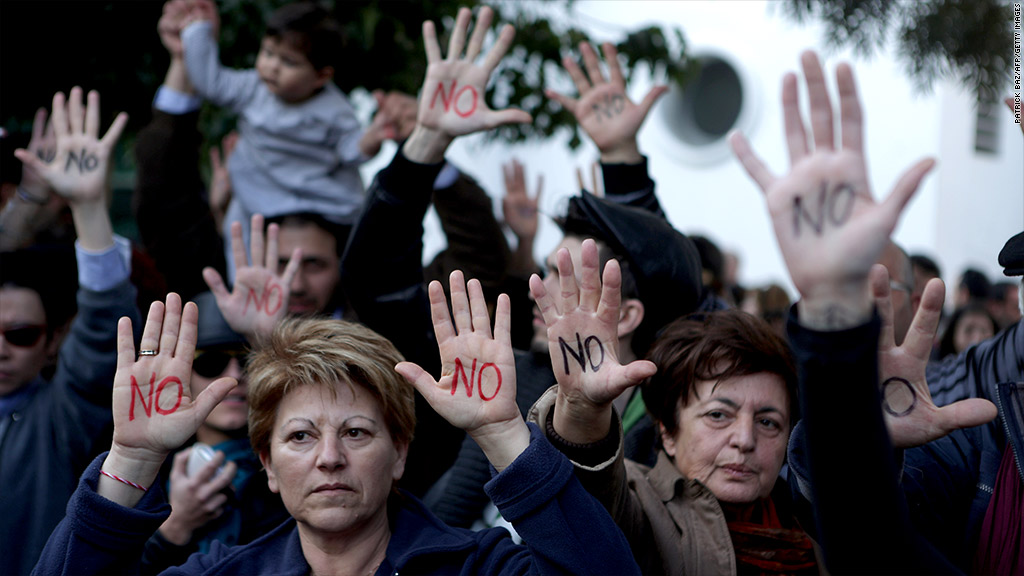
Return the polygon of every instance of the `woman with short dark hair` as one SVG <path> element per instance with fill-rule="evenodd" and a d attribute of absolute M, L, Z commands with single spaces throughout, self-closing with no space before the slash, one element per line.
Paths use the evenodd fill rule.
<path fill-rule="evenodd" d="M 534 405 L 529 418 L 546 430 L 549 440 L 571 459 L 584 486 L 603 503 L 629 540 L 636 560 L 645 574 L 733 574 L 750 572 L 818 573 L 813 543 L 790 512 L 788 487 L 776 481 L 785 459 L 789 433 L 796 418 L 795 363 L 784 341 L 761 320 L 742 311 L 728 310 L 693 315 L 673 322 L 659 335 L 648 355 L 649 360 L 618 366 L 612 319 L 618 315 L 619 272 L 614 260 L 605 265 L 603 283 L 598 280 L 597 247 L 590 240 L 584 243 L 579 285 L 570 258 L 559 256 L 560 295 L 552 296 L 539 281 L 530 284 L 547 325 L 553 364 L 559 382 Z M 624 459 L 621 426 L 610 402 L 622 389 L 641 381 L 643 398 L 660 431 L 662 447 L 653 469 Z"/>

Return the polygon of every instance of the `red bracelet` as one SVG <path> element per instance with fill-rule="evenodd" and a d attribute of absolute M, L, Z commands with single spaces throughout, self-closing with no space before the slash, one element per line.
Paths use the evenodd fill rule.
<path fill-rule="evenodd" d="M 141 485 L 119 477 L 113 474 L 107 472 L 101 469 L 100 474 L 104 475 L 117 481 L 142 491 L 145 492 L 149 489 Z"/>

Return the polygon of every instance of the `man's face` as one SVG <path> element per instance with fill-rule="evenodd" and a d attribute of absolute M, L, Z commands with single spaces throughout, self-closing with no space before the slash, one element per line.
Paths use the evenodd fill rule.
<path fill-rule="evenodd" d="M 20 389 L 38 375 L 46 363 L 48 339 L 46 335 L 46 317 L 42 302 L 38 293 L 31 289 L 9 286 L 0 288 L 0 330 L 3 334 L 0 338 L 0 397 L 6 396 Z"/>
<path fill-rule="evenodd" d="M 279 252 L 279 273 L 283 271 L 294 249 L 301 248 L 302 258 L 299 268 L 291 284 L 291 294 L 288 307 L 288 314 L 296 315 L 329 314 L 334 311 L 327 309 L 331 303 L 340 278 L 340 258 L 337 252 L 336 241 L 333 235 L 312 223 L 281 225 L 278 238 Z"/>
<path fill-rule="evenodd" d="M 574 269 L 577 273 L 577 281 L 579 281 L 579 271 L 581 267 L 581 255 L 583 238 L 576 236 L 565 236 L 562 240 L 548 256 L 545 262 L 546 272 L 543 282 L 548 293 L 557 296 L 560 292 L 556 254 L 562 248 L 566 248 L 569 252 L 573 263 Z M 534 335 L 531 345 L 531 351 L 548 353 L 548 339 L 546 326 L 539 309 L 535 304 L 533 309 L 534 319 L 533 318 Z"/>

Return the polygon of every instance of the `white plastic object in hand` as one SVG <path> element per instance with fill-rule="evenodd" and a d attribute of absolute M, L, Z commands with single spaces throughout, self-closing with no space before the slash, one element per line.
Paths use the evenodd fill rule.
<path fill-rule="evenodd" d="M 214 458 L 216 453 L 214 449 L 203 443 L 197 443 L 192 446 L 187 465 L 187 475 L 191 477 L 195 476 L 201 468 Z M 218 473 L 223 469 L 223 465 L 218 468 Z"/>

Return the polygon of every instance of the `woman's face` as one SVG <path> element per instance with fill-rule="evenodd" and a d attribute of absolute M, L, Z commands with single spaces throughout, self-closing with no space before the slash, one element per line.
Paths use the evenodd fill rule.
<path fill-rule="evenodd" d="M 700 380 L 693 386 L 687 404 L 681 407 L 677 415 L 678 430 L 673 437 L 663 433 L 662 438 L 666 452 L 675 458 L 676 467 L 684 477 L 701 481 L 721 502 L 748 503 L 769 495 L 777 478 L 785 457 L 789 433 L 789 396 L 783 379 L 776 374 L 758 373 L 717 382 Z"/>
<path fill-rule="evenodd" d="M 962 316 L 956 325 L 954 333 L 954 349 L 958 354 L 974 344 L 979 343 L 994 336 L 994 328 L 990 319 L 985 315 L 981 313 L 967 313 Z"/>
<path fill-rule="evenodd" d="M 396 445 L 386 425 L 378 402 L 361 386 L 336 383 L 336 398 L 324 388 L 304 386 L 286 395 L 279 405 L 271 435 L 269 452 L 260 455 L 268 476 L 270 489 L 280 494 L 284 505 L 303 530 L 310 530 L 327 535 L 341 535 L 357 532 L 376 523 L 387 522 L 385 504 L 394 482 L 403 475 L 408 445 Z"/>

